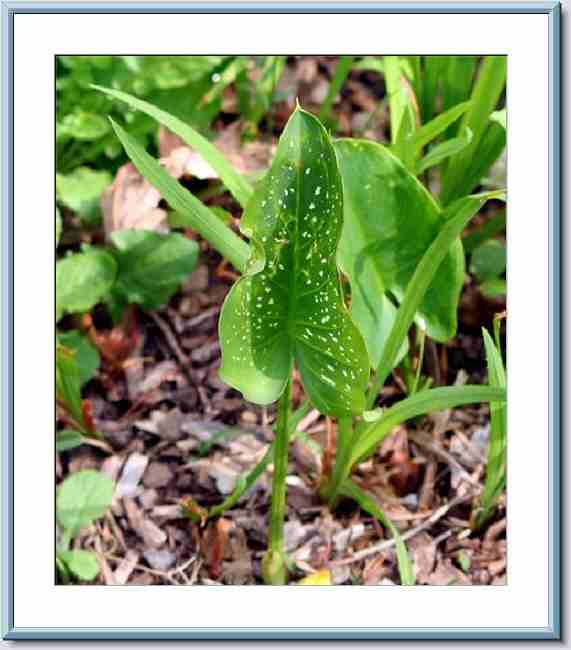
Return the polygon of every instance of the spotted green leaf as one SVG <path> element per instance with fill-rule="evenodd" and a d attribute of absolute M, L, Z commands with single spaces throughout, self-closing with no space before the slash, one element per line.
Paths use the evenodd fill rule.
<path fill-rule="evenodd" d="M 312 402 L 321 412 L 337 416 L 362 412 L 369 365 L 364 341 L 344 306 L 336 261 L 336 254 L 342 227 L 343 209 L 342 184 L 335 153 L 327 133 L 316 117 L 298 108 L 290 119 L 281 138 L 272 167 L 256 191 L 245 213 L 242 229 L 251 239 L 252 252 L 245 275 L 232 289 L 224 304 L 220 321 L 220 336 L 223 360 L 220 377 L 254 403 L 267 404 L 279 399 L 296 361 L 304 386 Z"/>

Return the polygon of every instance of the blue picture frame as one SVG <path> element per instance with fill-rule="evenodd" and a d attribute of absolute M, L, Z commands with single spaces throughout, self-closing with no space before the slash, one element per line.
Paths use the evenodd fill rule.
<path fill-rule="evenodd" d="M 49 2 L 2 2 L 2 88 L 3 92 L 2 131 L 4 145 L 2 155 L 2 494 L 2 638 L 8 640 L 420 640 L 556 640 L 561 638 L 561 471 L 560 330 L 561 318 L 560 277 L 561 187 L 560 182 L 561 26 L 561 6 L 559 2 L 352 2 L 334 0 L 327 3 L 310 2 Z M 143 631 L 129 628 L 18 628 L 14 626 L 13 523 L 13 368 L 13 157 L 14 153 L 13 130 L 13 22 L 15 16 L 23 13 L 162 13 L 382 13 L 431 14 L 435 13 L 548 14 L 550 30 L 549 88 L 550 96 L 550 214 L 550 361 L 550 457 L 552 501 L 549 506 L 553 527 L 550 549 L 552 556 L 550 583 L 550 625 L 545 628 L 436 628 L 411 630 L 400 628 L 223 628 L 147 628 Z"/>

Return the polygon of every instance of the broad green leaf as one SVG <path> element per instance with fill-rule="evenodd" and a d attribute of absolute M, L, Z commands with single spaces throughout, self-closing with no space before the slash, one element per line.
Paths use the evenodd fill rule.
<path fill-rule="evenodd" d="M 470 266 L 470 272 L 475 275 L 479 280 L 484 281 L 498 277 L 505 272 L 507 257 L 505 244 L 495 239 L 492 239 L 485 242 L 474 250 L 471 257 Z"/>
<path fill-rule="evenodd" d="M 74 351 L 76 355 L 76 359 L 80 372 L 82 385 L 86 383 L 93 378 L 100 364 L 100 356 L 97 349 L 86 336 L 75 330 L 59 334 L 59 341 L 65 347 Z"/>
<path fill-rule="evenodd" d="M 294 361 L 298 364 L 304 386 L 312 403 L 323 413 L 341 415 L 362 412 L 364 404 L 363 394 L 368 378 L 368 361 L 365 345 L 344 304 L 337 270 L 336 255 L 343 219 L 343 192 L 336 156 L 326 131 L 314 116 L 298 108 L 290 119 L 282 135 L 272 167 L 256 191 L 243 219 L 243 231 L 252 238 L 252 254 L 245 277 L 235 284 L 224 303 L 219 326 L 222 351 L 221 378 L 255 403 L 268 404 L 279 398 L 291 373 Z"/>
<path fill-rule="evenodd" d="M 397 528 L 380 507 L 374 498 L 350 480 L 346 480 L 341 487 L 341 493 L 355 500 L 367 512 L 380 521 L 390 532 L 395 541 L 397 559 L 402 585 L 407 586 L 413 586 L 416 582 L 414 568 L 409 555 L 405 544 Z"/>
<path fill-rule="evenodd" d="M 86 429 L 82 410 L 81 387 L 81 373 L 76 359 L 76 355 L 75 351 L 58 344 L 56 350 L 56 397 L 67 409 L 78 425 Z"/>
<path fill-rule="evenodd" d="M 443 180 L 443 187 L 441 195 L 442 204 L 446 205 L 455 199 L 469 193 L 487 170 L 481 170 L 479 176 L 470 168 L 481 166 L 480 158 L 482 154 L 479 150 L 482 139 L 489 129 L 489 117 L 494 111 L 505 87 L 507 68 L 507 56 L 487 56 L 481 66 L 480 71 L 471 95 L 470 108 L 464 115 L 459 128 L 469 127 L 473 134 L 473 139 L 470 145 L 450 159 Z M 499 135 L 494 135 L 493 144 L 497 146 L 501 139 Z M 492 125 L 505 133 L 505 129 L 495 121 Z M 486 150 L 494 149 L 489 141 L 486 145 Z"/>
<path fill-rule="evenodd" d="M 443 387 L 425 390 L 403 400 L 389 408 L 385 409 L 381 417 L 373 423 L 363 424 L 358 431 L 357 438 L 352 450 L 351 465 L 368 457 L 376 448 L 391 432 L 394 427 L 409 419 L 430 413 L 457 407 L 466 404 L 492 401 L 499 402 L 506 401 L 506 392 L 503 388 L 475 385 Z"/>
<path fill-rule="evenodd" d="M 373 366 L 377 366 L 395 316 L 395 309 L 384 294 L 389 291 L 401 300 L 418 264 L 444 224 L 444 218 L 435 202 L 421 183 L 385 147 L 372 142 L 352 139 L 336 141 L 335 145 L 343 179 L 345 203 L 344 225 L 339 254 L 340 265 L 350 278 L 354 303 L 353 315 L 366 340 Z M 464 276 L 464 259 L 460 242 L 456 241 L 446 254 L 418 308 L 418 315 L 425 323 L 429 336 L 443 342 L 455 334 L 457 323 L 457 307 Z"/>
<path fill-rule="evenodd" d="M 506 483 L 507 461 L 506 457 L 507 445 L 507 404 L 503 401 L 497 402 L 490 400 L 491 420 L 491 432 L 488 453 L 485 488 L 481 498 L 481 508 L 477 513 L 475 519 L 475 528 L 481 527 L 492 514 L 497 500 L 505 488 Z M 489 381 L 490 385 L 502 389 L 506 389 L 506 375 L 500 352 L 488 332 L 483 328 L 483 334 L 487 360 Z"/>
<path fill-rule="evenodd" d="M 96 89 L 124 102 L 130 106 L 149 115 L 171 131 L 179 136 L 190 146 L 198 151 L 206 161 L 218 174 L 228 189 L 244 208 L 252 194 L 252 189 L 248 182 L 240 175 L 224 157 L 220 151 L 197 131 L 177 118 L 149 103 L 123 92 L 96 86 Z"/>
<path fill-rule="evenodd" d="M 475 249 L 487 240 L 501 233 L 506 233 L 506 211 L 503 209 L 494 216 L 478 226 L 469 234 L 463 237 L 463 243 L 464 249 L 467 255 L 472 253 Z"/>
<path fill-rule="evenodd" d="M 473 135 L 468 127 L 464 134 L 457 137 L 452 138 L 434 146 L 430 150 L 416 165 L 416 174 L 420 175 L 429 168 L 438 165 L 444 160 L 452 156 L 461 151 L 470 144 Z"/>
<path fill-rule="evenodd" d="M 87 312 L 107 295 L 115 282 L 117 267 L 116 263 L 111 254 L 103 250 L 90 249 L 84 252 L 71 255 L 57 262 L 56 267 L 56 310 L 58 319 L 65 313 Z"/>
<path fill-rule="evenodd" d="M 129 157 L 143 176 L 158 189 L 174 210 L 188 217 L 193 229 L 201 235 L 240 271 L 245 269 L 249 253 L 248 244 L 238 237 L 230 228 L 225 225 L 198 199 L 187 190 L 175 179 L 153 158 L 125 131 L 117 124 L 112 122 L 115 131 Z"/>
<path fill-rule="evenodd" d="M 414 145 L 418 151 L 438 137 L 453 123 L 457 120 L 467 111 L 470 106 L 470 102 L 463 102 L 446 111 L 435 118 L 418 129 L 414 135 Z"/>
<path fill-rule="evenodd" d="M 79 167 L 69 174 L 56 174 L 56 195 L 59 202 L 72 210 L 86 223 L 93 224 L 99 220 L 101 215 L 100 204 L 100 199 L 103 192 L 112 182 L 111 174 L 105 171 L 96 171 L 86 167 Z"/>
<path fill-rule="evenodd" d="M 105 474 L 92 470 L 82 470 L 69 476 L 59 487 L 57 491 L 56 506 L 57 519 L 61 526 L 72 536 L 76 535 L 83 528 L 89 525 L 98 518 L 102 517 L 110 506 L 113 498 L 114 486 L 113 481 Z"/>
<path fill-rule="evenodd" d="M 62 122 L 58 126 L 58 130 L 65 136 L 79 140 L 90 141 L 97 140 L 109 132 L 109 125 L 105 118 L 96 114 L 84 112 L 75 112 L 67 115 Z"/>
<path fill-rule="evenodd" d="M 56 451 L 61 452 L 66 451 L 77 447 L 82 444 L 82 433 L 77 431 L 71 430 L 63 430 L 56 433 Z"/>
<path fill-rule="evenodd" d="M 501 278 L 492 278 L 480 284 L 480 289 L 483 295 L 491 299 L 499 298 L 506 295 L 507 291 L 507 284 L 505 279 Z"/>
<path fill-rule="evenodd" d="M 465 197 L 455 202 L 444 211 L 443 218 L 443 225 L 435 238 L 420 259 L 408 284 L 396 317 L 385 345 L 375 379 L 368 398 L 368 408 L 372 407 L 377 396 L 385 381 L 395 364 L 399 351 L 422 301 L 434 277 L 437 270 L 465 226 L 487 200 L 493 198 L 505 200 L 505 192 L 499 191 Z"/>
<path fill-rule="evenodd" d="M 112 233 L 111 238 L 117 249 L 114 253 L 118 264 L 118 271 L 115 290 L 123 295 L 129 302 L 141 304 L 145 309 L 157 309 L 167 302 L 194 270 L 198 260 L 199 247 L 197 243 L 177 233 L 161 234 L 155 232 L 140 230 L 124 230 Z"/>
<path fill-rule="evenodd" d="M 87 550 L 78 549 L 58 552 L 58 558 L 65 563 L 70 572 L 83 581 L 91 581 L 95 579 L 99 573 L 100 569 L 96 555 L 92 552 Z"/>

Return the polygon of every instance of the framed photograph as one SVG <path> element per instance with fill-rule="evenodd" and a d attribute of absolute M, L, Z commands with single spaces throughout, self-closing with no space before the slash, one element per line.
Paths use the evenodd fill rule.
<path fill-rule="evenodd" d="M 7 640 L 560 639 L 560 4 L 551 2 L 301 2 L 2 2 L 3 163 L 2 244 L 3 638 Z"/>

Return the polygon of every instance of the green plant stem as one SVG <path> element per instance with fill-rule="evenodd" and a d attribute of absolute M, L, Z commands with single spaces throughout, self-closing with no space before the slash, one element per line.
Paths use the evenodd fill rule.
<path fill-rule="evenodd" d="M 334 76 L 329 88 L 328 94 L 320 109 L 319 116 L 320 121 L 325 123 L 329 120 L 331 111 L 336 97 L 352 68 L 355 57 L 351 56 L 342 56 L 336 68 Z"/>
<path fill-rule="evenodd" d="M 278 406 L 277 428 L 274 451 L 274 469 L 272 485 L 272 497 L 269 546 L 263 561 L 263 574 L 266 584 L 279 585 L 286 583 L 287 573 L 283 544 L 284 538 L 284 522 L 286 510 L 286 496 L 287 490 L 286 483 L 288 463 L 289 439 L 289 426 L 291 391 L 291 378 L 289 378 L 283 393 L 279 399 Z"/>
<path fill-rule="evenodd" d="M 351 417 L 342 417 L 338 419 L 336 457 L 330 484 L 325 487 L 325 496 L 328 497 L 329 505 L 332 510 L 335 506 L 335 502 L 341 486 L 350 470 L 351 466 L 348 464 L 351 456 L 351 447 L 354 435 L 353 426 L 353 422 Z"/>

